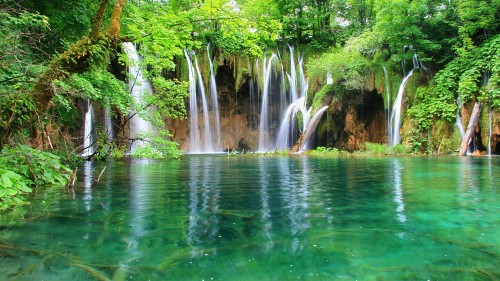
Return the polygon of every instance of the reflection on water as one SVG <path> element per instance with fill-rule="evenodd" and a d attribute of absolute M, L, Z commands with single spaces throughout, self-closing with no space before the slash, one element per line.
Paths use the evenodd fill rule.
<path fill-rule="evenodd" d="M 403 193 L 402 180 L 402 171 L 403 167 L 398 159 L 393 159 L 393 165 L 394 165 L 392 170 L 394 174 L 394 202 L 396 202 L 397 206 L 396 210 L 397 214 L 397 218 L 401 223 L 405 223 L 406 221 L 406 217 L 404 214 L 405 206 Z"/>
<path fill-rule="evenodd" d="M 261 188 L 260 191 L 262 208 L 261 206 L 261 220 L 263 224 L 263 232 L 265 248 L 267 254 L 274 246 L 272 234 L 272 230 L 273 226 L 271 218 L 270 198 L 268 189 L 269 187 L 269 181 L 270 177 L 268 172 L 266 168 L 266 159 L 260 158 L 262 159 L 258 159 L 260 180 L 259 184 Z"/>
<path fill-rule="evenodd" d="M 188 165 L 189 177 L 187 180 L 189 187 L 189 227 L 187 233 L 187 242 L 191 247 L 191 253 L 192 257 L 203 255 L 202 246 L 206 244 L 210 244 L 217 241 L 221 237 L 219 234 L 219 221 L 218 217 L 220 214 L 219 208 L 220 186 L 220 166 L 213 167 L 210 163 L 211 158 L 193 157 Z"/>
<path fill-rule="evenodd" d="M 58 192 L 39 192 L 26 210 L 24 221 L 2 217 L 0 228 L 0 275 L 9 280 L 87 280 L 96 275 L 100 279 L 129 280 L 288 280 L 295 279 L 318 280 L 354 279 L 385 280 L 453 280 L 498 279 L 500 272 L 496 263 L 500 257 L 500 196 L 495 184 L 500 181 L 500 158 L 419 158 L 386 158 L 334 159 L 299 156 L 289 157 L 255 157 L 189 156 L 177 161 L 132 160 L 128 162 L 83 163 L 75 189 L 75 199 Z M 107 168 L 100 184 L 92 189 L 93 175 L 98 174 L 105 164 Z"/>
<path fill-rule="evenodd" d="M 308 219 L 308 201 L 309 191 L 307 158 L 302 157 L 291 161 L 285 158 L 279 159 L 279 174 L 282 181 L 281 186 L 281 195 L 283 202 L 284 208 L 288 213 L 288 218 L 291 236 L 291 249 L 292 253 L 302 250 L 305 245 L 303 240 L 302 235 L 310 226 Z"/>

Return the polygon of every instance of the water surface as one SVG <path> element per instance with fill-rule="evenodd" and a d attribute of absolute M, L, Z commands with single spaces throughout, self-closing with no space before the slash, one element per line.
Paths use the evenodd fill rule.
<path fill-rule="evenodd" d="M 173 161 L 134 160 L 82 164 L 73 197 L 62 191 L 38 191 L 21 220 L 14 215 L 2 215 L 0 222 L 0 280 L 159 280 L 498 280 L 500 276 L 500 158 L 474 157 L 423 157 L 338 159 L 301 156 L 281 157 L 230 157 L 218 155 L 206 156 L 196 155 Z M 106 169 L 96 189 L 91 189 L 92 181 L 106 165 Z"/>

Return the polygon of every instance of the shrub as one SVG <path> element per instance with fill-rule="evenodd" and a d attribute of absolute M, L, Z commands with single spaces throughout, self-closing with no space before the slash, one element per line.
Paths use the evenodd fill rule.
<path fill-rule="evenodd" d="M 71 173 L 70 169 L 62 163 L 60 157 L 51 153 L 38 150 L 29 147 L 25 145 L 21 145 L 11 148 L 4 148 L 0 155 L 0 185 L 0 210 L 4 210 L 8 208 L 26 203 L 22 195 L 32 191 L 31 187 L 55 185 L 64 185 L 67 181 Z"/>

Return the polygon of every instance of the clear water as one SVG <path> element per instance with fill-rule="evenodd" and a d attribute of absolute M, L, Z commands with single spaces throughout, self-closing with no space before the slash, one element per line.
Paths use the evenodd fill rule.
<path fill-rule="evenodd" d="M 141 160 L 90 163 L 82 164 L 74 198 L 60 191 L 38 192 L 21 220 L 2 214 L 0 228 L 0 280 L 185 280 L 498 280 L 500 276 L 500 158 L 444 157 L 333 159 L 302 156 L 280 157 L 233 157 L 213 156 L 187 156 L 178 161 L 161 161 Z M 92 174 L 96 176 L 106 164 L 106 170 L 97 188 L 91 190 Z"/>

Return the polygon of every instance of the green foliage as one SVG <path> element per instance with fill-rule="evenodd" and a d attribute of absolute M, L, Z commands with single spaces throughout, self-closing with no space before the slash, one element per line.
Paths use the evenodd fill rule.
<path fill-rule="evenodd" d="M 416 129 L 412 129 L 407 132 L 406 133 L 406 138 L 409 143 L 409 148 L 412 153 L 419 154 L 426 152 L 428 146 L 428 142 L 424 135 L 420 130 Z"/>
<path fill-rule="evenodd" d="M 114 106 L 123 113 L 126 114 L 130 111 L 130 106 L 132 103 L 132 98 L 129 93 L 127 85 L 124 82 L 117 79 L 109 72 L 100 70 L 74 74 L 65 80 L 63 81 L 56 81 L 56 86 L 58 86 L 59 97 L 54 102 L 64 107 L 68 110 L 71 103 L 61 95 L 65 94 L 67 98 L 72 97 L 79 97 L 89 99 L 102 105 L 103 106 Z"/>
<path fill-rule="evenodd" d="M 151 115 L 150 120 L 160 128 L 163 124 L 163 118 L 182 119 L 186 117 L 185 98 L 189 96 L 188 87 L 188 82 L 175 80 L 167 80 L 162 77 L 154 77 L 152 81 L 155 91 L 154 95 L 144 95 L 144 101 L 145 105 L 154 105 L 154 110 L 149 112 Z"/>
<path fill-rule="evenodd" d="M 164 159 L 174 159 L 178 158 L 182 155 L 182 151 L 178 149 L 178 144 L 174 142 L 167 140 L 167 137 L 171 137 L 164 131 L 155 136 L 151 136 L 151 134 L 142 134 L 141 139 L 146 142 L 146 144 L 138 147 L 132 152 L 131 156 L 138 158 Z"/>
<path fill-rule="evenodd" d="M 372 143 L 368 142 L 364 144 L 364 148 L 358 153 L 361 155 L 404 155 L 409 153 L 409 148 L 403 144 L 399 144 L 392 146 L 386 144 Z"/>
<path fill-rule="evenodd" d="M 39 187 L 37 186 L 64 185 L 67 181 L 71 172 L 69 168 L 63 164 L 58 156 L 50 153 L 34 149 L 24 145 L 10 148 L 5 148 L 1 151 L 0 158 L 0 210 L 24 203 L 23 194 L 31 192 L 30 186 Z"/>
<path fill-rule="evenodd" d="M 19 128 L 31 118 L 30 112 L 35 108 L 35 101 L 33 96 L 30 91 L 37 77 L 43 70 L 42 57 L 39 53 L 40 43 L 48 26 L 47 18 L 37 13 L 32 13 L 25 11 L 8 8 L 5 8 L 0 2 L 0 106 L 0 148 L 3 144 L 7 143 L 20 132 Z M 16 130 L 12 136 L 9 131 L 12 129 Z"/>
<path fill-rule="evenodd" d="M 362 89 L 365 85 L 369 75 L 368 76 L 370 62 L 367 58 L 363 56 L 357 51 L 344 49 L 336 49 L 331 52 L 325 53 L 317 57 L 310 59 L 307 64 L 308 73 L 311 79 L 320 78 L 324 79 L 329 72 L 332 76 L 334 85 L 340 83 L 340 84 L 344 85 L 346 89 Z"/>
<path fill-rule="evenodd" d="M 318 155 L 335 157 L 339 157 L 344 156 L 342 155 L 346 153 L 341 151 L 336 148 L 326 147 L 317 147 L 316 149 L 312 150 L 309 151 L 308 154 L 313 155 Z"/>
<path fill-rule="evenodd" d="M 20 175 L 12 171 L 0 168 L 0 211 L 2 211 L 16 205 L 21 205 L 26 203 L 22 195 L 28 193 L 32 191 L 32 189 L 28 187 L 28 181 Z"/>
<path fill-rule="evenodd" d="M 380 34 L 384 42 L 388 44 L 393 55 L 392 59 L 398 62 L 404 59 L 411 59 L 415 52 L 432 54 L 441 48 L 439 43 L 429 39 L 429 34 L 425 33 L 423 29 L 424 23 L 426 23 L 425 19 L 434 13 L 438 14 L 443 12 L 438 10 L 432 11 L 425 1 L 391 0 L 381 0 L 376 2 L 377 15 L 374 30 Z M 405 46 L 413 45 L 414 49 L 404 53 Z M 444 5 L 447 10 L 453 8 L 445 5 Z M 421 55 L 420 58 L 427 58 Z"/>
<path fill-rule="evenodd" d="M 408 111 L 408 113 L 416 123 L 418 129 L 422 131 L 431 127 L 435 118 L 441 118 L 451 123 L 455 118 L 456 107 L 457 108 L 454 96 L 451 92 L 441 91 L 436 91 L 436 87 L 425 87 L 423 86 L 418 88 L 414 96 L 413 106 Z"/>
<path fill-rule="evenodd" d="M 325 85 L 320 91 L 315 94 L 313 99 L 312 106 L 313 111 L 315 111 L 321 107 L 322 105 L 326 105 L 328 103 L 327 99 L 328 95 L 332 90 L 333 92 L 333 85 Z"/>
<path fill-rule="evenodd" d="M 50 52 L 59 51 L 63 48 L 69 47 L 71 43 L 76 41 L 90 30 L 91 21 L 97 9 L 98 1 L 92 0 L 26 0 L 22 1 L 15 1 L 22 5 L 28 10 L 37 12 L 46 17 L 48 23 L 50 23 L 50 30 L 47 31 L 48 35 L 44 43 L 46 49 Z"/>
<path fill-rule="evenodd" d="M 461 100 L 465 103 L 470 102 L 479 92 L 479 83 L 481 76 L 479 69 L 475 67 L 473 67 L 465 71 L 464 71 L 459 80 L 458 87 L 458 91 L 460 95 Z"/>

